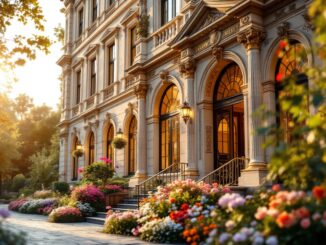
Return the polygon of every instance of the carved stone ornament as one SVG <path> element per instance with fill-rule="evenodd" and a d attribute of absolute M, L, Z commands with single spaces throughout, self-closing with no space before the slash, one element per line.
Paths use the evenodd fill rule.
<path fill-rule="evenodd" d="M 282 38 L 287 38 L 289 36 L 290 24 L 289 22 L 284 22 L 278 27 L 277 28 L 278 32 L 277 30 L 279 36 Z"/>
<path fill-rule="evenodd" d="M 189 60 L 183 62 L 179 65 L 179 69 L 180 73 L 186 77 L 186 78 L 191 77 L 193 77 L 195 71 L 196 65 L 194 60 L 193 59 L 189 59 Z"/>
<path fill-rule="evenodd" d="M 149 15 L 143 13 L 138 17 L 137 30 L 137 36 L 140 38 L 146 38 L 148 35 L 149 19 Z"/>
<path fill-rule="evenodd" d="M 223 58 L 223 56 L 224 48 L 220 46 L 215 45 L 217 46 L 213 46 L 212 50 L 212 54 L 216 59 L 217 62 L 220 62 Z"/>
<path fill-rule="evenodd" d="M 250 28 L 238 34 L 237 39 L 238 42 L 243 44 L 247 50 L 260 48 L 261 45 L 266 36 L 266 33 L 260 30 L 258 30 L 254 28 Z"/>
<path fill-rule="evenodd" d="M 136 85 L 134 89 L 134 93 L 135 93 L 138 99 L 145 98 L 147 93 L 148 85 L 146 84 L 141 83 L 137 85 Z"/>
<path fill-rule="evenodd" d="M 314 26 L 312 22 L 311 18 L 307 12 L 303 14 L 303 17 L 305 21 L 305 28 L 308 30 L 314 30 Z"/>
<path fill-rule="evenodd" d="M 162 70 L 159 74 L 160 78 L 163 84 L 164 83 L 168 83 L 168 78 L 169 72 L 166 70 Z"/>

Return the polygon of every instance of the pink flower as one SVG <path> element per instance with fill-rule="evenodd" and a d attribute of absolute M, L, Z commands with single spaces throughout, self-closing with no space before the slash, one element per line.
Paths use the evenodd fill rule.
<path fill-rule="evenodd" d="M 312 217 L 313 220 L 316 221 L 320 219 L 321 219 L 321 214 L 317 212 L 318 213 L 314 213 Z"/>
<path fill-rule="evenodd" d="M 308 218 L 304 218 L 306 219 L 302 219 L 300 223 L 300 226 L 304 229 L 310 228 L 309 227 L 311 223 L 310 224 L 310 219 Z"/>
<path fill-rule="evenodd" d="M 279 192 L 281 189 L 281 185 L 280 184 L 276 184 L 272 186 L 272 190 L 275 192 Z"/>
<path fill-rule="evenodd" d="M 100 160 L 107 164 L 111 163 L 112 161 L 112 160 L 106 157 L 101 157 Z"/>
<path fill-rule="evenodd" d="M 267 208 L 265 207 L 259 207 L 257 210 L 256 215 L 255 213 L 255 217 L 257 220 L 261 220 L 264 219 L 267 214 Z"/>
<path fill-rule="evenodd" d="M 82 167 L 78 168 L 78 173 L 83 173 L 84 169 L 85 168 Z"/>

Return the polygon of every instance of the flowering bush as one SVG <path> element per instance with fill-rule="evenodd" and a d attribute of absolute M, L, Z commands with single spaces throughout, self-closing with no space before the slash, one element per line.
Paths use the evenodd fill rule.
<path fill-rule="evenodd" d="M 96 210 L 88 203 L 77 202 L 76 206 L 80 211 L 84 217 L 88 217 L 93 216 L 96 214 Z"/>
<path fill-rule="evenodd" d="M 18 200 L 11 201 L 9 204 L 8 209 L 14 211 L 19 211 L 20 207 L 28 201 L 27 199 L 16 199 Z"/>
<path fill-rule="evenodd" d="M 137 227 L 138 223 L 137 221 L 139 217 L 139 214 L 135 212 L 126 212 L 120 213 L 118 212 L 114 213 L 113 211 L 109 211 L 104 225 L 104 232 L 111 234 L 128 235 L 132 235 L 132 230 Z"/>
<path fill-rule="evenodd" d="M 105 185 L 105 186 L 101 188 L 102 192 L 107 195 L 110 194 L 114 193 L 121 192 L 124 190 L 121 186 L 117 185 Z"/>
<path fill-rule="evenodd" d="M 180 235 L 183 229 L 182 225 L 177 223 L 170 219 L 170 217 L 165 217 L 167 218 L 154 220 L 148 222 L 140 228 L 138 227 L 133 230 L 133 234 L 137 236 L 140 232 L 140 238 L 143 240 L 151 242 L 172 243 L 180 241 L 181 239 Z"/>
<path fill-rule="evenodd" d="M 105 157 L 100 158 L 101 162 L 93 163 L 85 168 L 83 171 L 83 181 L 97 185 L 100 185 L 105 186 L 107 183 L 109 178 L 112 178 L 115 172 L 113 165 L 111 160 Z"/>
<path fill-rule="evenodd" d="M 14 203 L 11 206 L 10 204 L 10 210 L 17 211 L 22 213 L 35 214 L 47 214 L 51 208 L 52 208 L 56 207 L 57 203 L 57 200 L 53 198 L 50 198 L 46 199 L 38 199 L 22 201 L 24 203 L 20 205 L 18 202 L 18 204 Z M 11 209 L 11 208 L 15 208 L 13 209 Z M 18 207 L 19 205 L 19 209 Z"/>
<path fill-rule="evenodd" d="M 72 192 L 71 197 L 73 200 L 82 202 L 83 203 L 89 203 L 95 210 L 100 211 L 104 210 L 105 205 L 104 200 L 105 199 L 104 195 L 100 190 L 99 188 L 93 185 L 82 185 L 84 186 L 79 186 L 74 188 Z"/>
<path fill-rule="evenodd" d="M 84 220 L 82 214 L 79 209 L 74 207 L 64 206 L 65 207 L 60 207 L 52 211 L 49 216 L 48 219 L 50 222 L 59 223 L 63 223 L 80 222 Z"/>

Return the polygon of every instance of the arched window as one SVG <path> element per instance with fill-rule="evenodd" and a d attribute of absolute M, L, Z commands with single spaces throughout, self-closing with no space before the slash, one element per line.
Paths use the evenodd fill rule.
<path fill-rule="evenodd" d="M 284 95 L 283 89 L 285 85 L 281 83 L 283 82 L 277 80 L 277 75 L 281 74 L 285 77 L 296 76 L 296 84 L 303 84 L 308 85 L 308 80 L 306 75 L 304 74 L 303 67 L 307 62 L 307 55 L 304 46 L 300 43 L 296 41 L 290 41 L 290 48 L 286 51 L 282 57 L 278 59 L 275 74 L 276 87 L 275 85 L 277 104 L 276 102 L 277 119 L 277 123 L 282 132 L 281 140 L 285 142 L 291 142 L 291 134 L 294 124 L 293 120 L 290 115 L 287 111 L 282 111 L 279 102 L 279 98 Z"/>
<path fill-rule="evenodd" d="M 72 181 L 73 181 L 77 180 L 78 176 L 78 157 L 73 157 L 72 170 Z M 77 148 L 78 143 L 78 139 L 76 136 L 74 140 L 73 150 L 76 150 Z"/>
<path fill-rule="evenodd" d="M 179 113 L 180 101 L 180 97 L 178 89 L 175 85 L 170 85 L 166 90 L 162 98 L 160 106 L 160 171 L 166 168 L 172 164 L 180 161 L 180 122 Z"/>
<path fill-rule="evenodd" d="M 243 96 L 241 88 L 243 84 L 243 77 L 240 69 L 238 65 L 234 63 L 229 63 L 222 71 L 216 83 L 215 89 L 214 102 L 214 138 L 216 143 L 214 145 L 215 150 L 214 159 L 216 168 L 228 161 L 236 157 L 244 156 L 245 149 L 244 148 L 244 109 Z"/>
<path fill-rule="evenodd" d="M 242 74 L 240 68 L 235 64 L 233 63 L 227 67 L 220 78 L 218 85 L 218 89 L 216 95 L 216 100 L 218 101 L 235 96 L 241 94 L 241 86 L 243 85 L 243 81 Z"/>
<path fill-rule="evenodd" d="M 130 175 L 135 174 L 136 166 L 136 155 L 137 137 L 137 121 L 135 116 L 133 116 L 130 122 L 129 129 L 129 138 L 128 143 L 129 141 L 129 145 L 128 150 L 129 148 L 128 157 L 129 161 L 128 168 L 128 174 Z"/>
<path fill-rule="evenodd" d="M 111 143 L 114 137 L 114 129 L 112 124 L 110 124 L 107 132 L 107 143 L 106 152 L 107 158 L 111 159 L 112 163 L 113 165 L 114 163 L 114 149 Z"/>
<path fill-rule="evenodd" d="M 93 163 L 95 159 L 95 149 L 94 134 L 92 131 L 89 137 L 89 160 L 88 158 L 89 162 L 88 161 L 89 165 Z"/>

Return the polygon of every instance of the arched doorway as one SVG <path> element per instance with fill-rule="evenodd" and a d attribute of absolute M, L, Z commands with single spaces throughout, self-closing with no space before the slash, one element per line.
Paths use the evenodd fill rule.
<path fill-rule="evenodd" d="M 180 95 L 178 89 L 175 84 L 171 84 L 165 91 L 162 97 L 160 105 L 160 168 L 158 169 L 162 170 L 166 168 L 172 164 L 180 161 L 180 119 L 179 115 L 180 99 Z"/>
<path fill-rule="evenodd" d="M 89 137 L 89 141 L 88 150 L 89 154 L 88 163 L 89 165 L 93 163 L 95 159 L 95 145 L 94 134 L 95 133 L 91 132 Z"/>
<path fill-rule="evenodd" d="M 110 123 L 107 131 L 106 144 L 106 157 L 110 159 L 112 162 L 113 165 L 114 163 L 114 148 L 111 143 L 112 143 L 112 141 L 114 137 L 114 128 L 112 124 Z"/>
<path fill-rule="evenodd" d="M 75 181 L 76 181 L 78 177 L 78 157 L 73 156 L 72 163 L 72 179 L 70 180 Z M 78 143 L 78 139 L 79 138 L 75 137 L 73 143 L 74 141 L 73 146 L 73 150 L 74 152 L 77 148 Z"/>
<path fill-rule="evenodd" d="M 236 157 L 245 156 L 244 131 L 244 110 L 243 95 L 241 91 L 241 87 L 243 84 L 243 79 L 241 71 L 238 65 L 231 63 L 224 68 L 217 80 L 214 92 L 214 142 L 214 166 L 215 168 Z"/>
<path fill-rule="evenodd" d="M 128 175 L 133 175 L 135 174 L 136 166 L 136 157 L 137 137 L 137 121 L 135 116 L 134 115 L 131 119 L 129 126 L 128 145 Z"/>
<path fill-rule="evenodd" d="M 282 57 L 278 59 L 275 72 L 275 82 L 276 105 L 277 119 L 276 117 L 278 127 L 282 130 L 279 140 L 282 142 L 290 142 L 292 139 L 292 132 L 294 125 L 293 119 L 288 112 L 282 110 L 279 102 L 281 96 L 285 96 L 284 87 L 284 83 L 283 83 L 277 79 L 278 74 L 283 74 L 281 75 L 285 78 L 292 76 L 295 76 L 295 81 L 298 86 L 300 84 L 308 87 L 308 79 L 303 70 L 303 66 L 308 62 L 307 54 L 303 45 L 297 41 L 291 39 L 290 43 L 289 48 Z M 308 110 L 308 100 L 306 109 Z"/>

